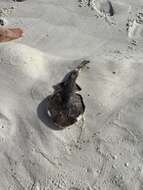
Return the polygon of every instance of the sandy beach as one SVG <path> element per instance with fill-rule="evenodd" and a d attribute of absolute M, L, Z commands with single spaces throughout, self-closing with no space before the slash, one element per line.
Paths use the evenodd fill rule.
<path fill-rule="evenodd" d="M 110 0 L 114 11 L 112 17 L 108 11 L 109 8 L 107 0 L 97 0 L 102 6 L 93 6 L 84 0 L 26 0 L 22 2 L 18 2 L 11 0 L 0 0 L 0 18 L 4 19 L 4 24 L 3 28 L 21 28 L 23 31 L 23 36 L 14 40 L 0 43 L 0 190 L 143 190 L 143 14 L 143 4 L 142 0 Z M 45 111 L 47 104 L 47 97 L 53 93 L 53 86 L 60 82 L 66 74 L 77 67 L 85 58 L 91 62 L 80 73 L 77 80 L 78 85 L 83 89 L 79 92 L 83 98 L 85 106 L 84 119 L 84 123 L 81 120 L 70 126 L 61 130 L 55 129 L 48 119 Z"/>

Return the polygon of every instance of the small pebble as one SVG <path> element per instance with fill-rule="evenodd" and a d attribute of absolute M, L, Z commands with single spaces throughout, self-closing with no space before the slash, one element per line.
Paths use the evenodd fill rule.
<path fill-rule="evenodd" d="M 116 157 L 118 156 L 114 155 L 111 157 L 115 160 L 118 158 Z"/>
<path fill-rule="evenodd" d="M 116 169 L 116 166 L 114 165 L 111 166 L 113 167 L 111 168 Z"/>
<path fill-rule="evenodd" d="M 97 173 L 100 173 L 100 170 L 96 170 Z"/>
<path fill-rule="evenodd" d="M 129 166 L 129 163 L 125 163 L 124 166 L 127 167 Z"/>

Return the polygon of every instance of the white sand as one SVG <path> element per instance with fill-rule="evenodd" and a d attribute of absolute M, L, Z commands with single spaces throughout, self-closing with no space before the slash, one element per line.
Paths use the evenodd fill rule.
<path fill-rule="evenodd" d="M 14 10 L 7 13 L 8 26 L 17 26 L 23 28 L 25 32 L 25 36 L 21 39 L 10 42 L 0 44 L 0 190 L 120 190 L 143 190 L 143 72 L 143 45 L 141 36 L 138 37 L 137 45 L 131 45 L 127 33 L 126 28 L 129 6 L 131 5 L 134 10 L 142 5 L 142 0 L 112 0 L 113 6 L 115 10 L 114 25 L 109 25 L 104 18 L 98 18 L 95 16 L 96 12 L 87 7 L 78 7 L 78 1 L 74 0 L 29 0 L 19 3 L 15 3 L 11 0 L 0 0 L 0 4 L 2 8 L 8 8 L 14 6 Z M 84 116 L 85 120 L 81 136 L 81 123 L 72 126 L 61 131 L 57 131 L 53 129 L 50 123 L 46 122 L 46 118 L 40 118 L 43 104 L 40 103 L 52 92 L 52 86 L 60 81 L 66 73 L 75 67 L 84 58 L 92 60 L 88 68 L 82 71 L 78 79 L 78 83 L 82 88 L 82 93 L 86 107 Z"/>

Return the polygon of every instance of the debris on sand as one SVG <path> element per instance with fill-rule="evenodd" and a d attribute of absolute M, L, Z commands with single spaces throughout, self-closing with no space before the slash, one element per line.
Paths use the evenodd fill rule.
<path fill-rule="evenodd" d="M 0 17 L 0 25 L 3 26 L 7 25 L 8 22 L 4 17 Z"/>
<path fill-rule="evenodd" d="M 4 26 L 8 24 L 8 22 L 6 18 L 7 17 L 11 15 L 13 13 L 14 7 L 12 6 L 13 7 L 5 8 L 0 8 L 0 25 L 3 26 Z"/>
<path fill-rule="evenodd" d="M 101 16 L 106 16 L 104 15 L 113 16 L 114 14 L 114 10 L 112 4 L 109 0 L 79 0 L 80 6 L 83 7 L 81 6 L 86 6 L 91 7 L 94 11 L 95 9 L 97 13 Z"/>
<path fill-rule="evenodd" d="M 79 5 L 80 7 L 84 7 L 88 6 L 89 7 L 93 10 L 95 10 L 98 15 L 95 16 L 99 17 L 97 16 L 105 18 L 105 21 L 109 24 L 115 24 L 113 20 L 110 18 L 115 15 L 114 9 L 111 2 L 108 0 L 80 0 L 79 3 L 80 3 Z"/>
<path fill-rule="evenodd" d="M 113 16 L 114 14 L 114 10 L 112 4 L 109 0 L 91 0 L 91 3 L 90 4 L 93 9 L 97 11 L 97 13 L 101 16 Z"/>
<path fill-rule="evenodd" d="M 133 15 L 132 10 L 130 10 L 129 15 L 129 17 L 126 24 L 126 28 L 129 40 L 133 41 L 134 40 L 138 40 L 143 39 L 143 9 L 139 9 L 141 10 L 138 10 L 134 16 Z"/>
<path fill-rule="evenodd" d="M 76 93 L 76 92 L 81 90 L 81 88 L 76 84 L 76 80 L 79 74 L 80 69 L 81 69 L 90 61 L 84 60 L 77 68 L 68 73 L 65 77 L 62 82 L 54 86 L 54 93 L 48 97 L 48 114 L 52 119 L 55 125 L 56 125 L 60 128 L 63 128 L 69 126 L 73 124 L 78 120 L 79 116 L 83 115 L 84 111 L 85 111 L 85 107 L 82 96 L 81 95 Z"/>
<path fill-rule="evenodd" d="M 14 9 L 13 5 L 12 7 L 6 8 L 0 8 L 0 17 L 6 17 L 12 14 L 12 13 Z"/>

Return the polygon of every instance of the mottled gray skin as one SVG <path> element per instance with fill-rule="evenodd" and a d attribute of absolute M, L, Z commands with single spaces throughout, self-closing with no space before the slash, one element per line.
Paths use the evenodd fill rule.
<path fill-rule="evenodd" d="M 84 60 L 84 62 L 83 60 L 79 66 L 78 64 L 78 67 L 67 74 L 64 78 L 62 82 L 54 86 L 55 92 L 57 91 L 61 91 L 61 93 L 63 101 L 64 104 L 68 104 L 71 99 L 71 95 L 72 97 L 73 95 L 76 91 L 81 91 L 81 89 L 78 85 L 77 83 L 76 85 L 76 80 L 79 74 L 80 69 L 81 69 L 88 63 L 90 62 L 86 60 Z"/>
<path fill-rule="evenodd" d="M 79 72 L 75 70 L 73 70 L 69 75 L 66 80 L 62 83 L 61 84 L 62 89 L 61 93 L 63 101 L 63 102 L 66 106 L 68 104 L 70 100 L 72 95 L 75 93 L 76 89 L 76 80 L 78 76 L 78 74 Z"/>

